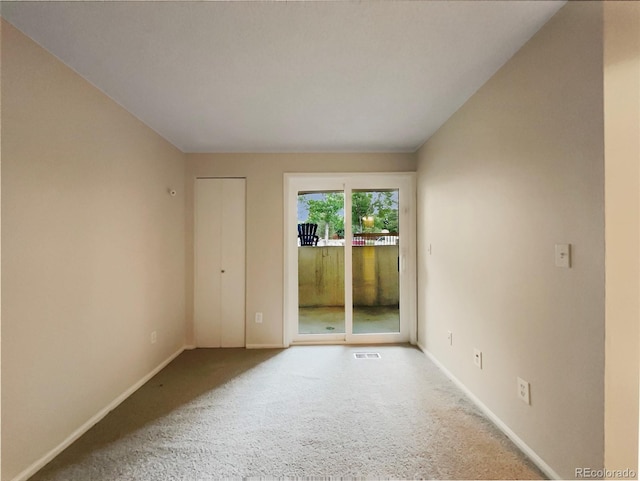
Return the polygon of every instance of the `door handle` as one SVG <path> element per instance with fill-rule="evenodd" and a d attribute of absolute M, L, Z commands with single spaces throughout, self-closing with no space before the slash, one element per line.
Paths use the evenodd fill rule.
<path fill-rule="evenodd" d="M 404 272 L 406 269 L 406 259 L 404 255 L 400 255 L 402 256 L 398 256 L 397 261 L 398 259 L 398 272 Z"/>
<path fill-rule="evenodd" d="M 225 273 L 225 270 L 221 270 L 221 273 Z"/>

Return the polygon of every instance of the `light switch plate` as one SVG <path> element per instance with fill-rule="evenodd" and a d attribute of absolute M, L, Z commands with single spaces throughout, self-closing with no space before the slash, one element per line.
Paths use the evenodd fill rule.
<path fill-rule="evenodd" d="M 571 268 L 571 244 L 555 244 L 555 266 L 563 268 Z"/>

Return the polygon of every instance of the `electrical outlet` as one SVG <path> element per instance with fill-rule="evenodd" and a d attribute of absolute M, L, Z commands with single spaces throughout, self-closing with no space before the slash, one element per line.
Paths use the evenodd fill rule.
<path fill-rule="evenodd" d="M 453 336 L 452 331 L 446 331 L 448 332 L 447 337 L 448 341 L 450 346 L 452 346 L 453 340 Z"/>
<path fill-rule="evenodd" d="M 530 399 L 530 384 L 526 381 L 517 376 L 518 392 L 518 397 L 529 406 L 531 404 Z"/>
<path fill-rule="evenodd" d="M 479 349 L 475 348 L 474 349 L 474 364 L 480 369 L 482 369 L 482 353 Z"/>
<path fill-rule="evenodd" d="M 152 331 L 150 335 L 150 340 L 151 344 L 155 344 L 157 341 L 157 331 Z"/>
<path fill-rule="evenodd" d="M 263 321 L 263 316 L 262 312 L 256 312 L 255 317 L 255 323 L 262 323 Z"/>

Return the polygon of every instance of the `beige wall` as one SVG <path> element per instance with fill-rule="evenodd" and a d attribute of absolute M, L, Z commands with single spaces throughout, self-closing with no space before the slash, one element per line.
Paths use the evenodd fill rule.
<path fill-rule="evenodd" d="M 604 88 L 605 156 L 606 254 L 606 337 L 605 378 L 605 466 L 610 469 L 636 468 L 638 463 L 638 357 L 640 310 L 640 51 L 640 4 L 636 2 L 604 2 Z"/>
<path fill-rule="evenodd" d="M 196 177 L 245 177 L 247 181 L 247 269 L 246 308 L 247 322 L 246 341 L 248 345 L 282 346 L 283 340 L 283 274 L 284 262 L 283 215 L 283 176 L 285 172 L 382 172 L 386 171 L 403 172 L 415 170 L 415 154 L 363 154 L 187 154 L 187 232 L 191 234 L 193 223 L 193 185 Z M 192 336 L 193 256 L 193 240 L 191 236 L 187 241 L 187 300 L 189 327 L 189 342 L 193 342 Z M 257 324 L 252 321 L 256 312 L 263 312 L 263 324 Z"/>
<path fill-rule="evenodd" d="M 602 108 L 602 5 L 598 2 L 569 2 L 418 151 L 419 341 L 434 356 L 562 478 L 573 478 L 575 467 L 603 468 L 604 295 L 603 113 Z M 554 244 L 569 243 L 573 245 L 573 265 L 570 270 L 554 266 Z M 516 376 L 531 382 L 531 407 L 516 397 Z M 473 348 L 483 350 L 483 370 L 473 366 Z M 453 331 L 454 346 L 448 346 L 447 330 Z"/>
<path fill-rule="evenodd" d="M 184 155 L 9 24 L 2 24 L 2 353 L 2 480 L 12 479 L 66 439 L 73 432 L 184 345 L 185 280 Z M 150 332 L 157 330 L 158 343 L 150 345 Z M 177 197 L 168 196 L 169 186 L 178 189 Z"/>

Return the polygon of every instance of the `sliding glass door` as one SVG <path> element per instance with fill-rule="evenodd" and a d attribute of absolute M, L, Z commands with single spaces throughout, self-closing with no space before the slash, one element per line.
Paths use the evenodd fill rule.
<path fill-rule="evenodd" d="M 328 191 L 320 191 L 308 192 L 298 192 L 297 200 L 298 230 L 298 326 L 297 333 L 301 335 L 336 334 L 345 334 L 344 245 L 344 192 Z"/>
<path fill-rule="evenodd" d="M 285 179 L 285 346 L 291 343 L 388 342 L 407 342 L 415 339 L 415 248 L 414 181 L 413 174 L 373 174 L 311 175 L 286 174 Z"/>
<path fill-rule="evenodd" d="M 400 240 L 398 203 L 399 189 L 388 190 L 353 190 L 351 194 L 352 200 L 352 267 L 351 271 L 353 296 L 352 302 L 353 314 L 353 334 L 400 333 L 400 308 L 399 261 L 400 257 L 399 244 Z"/>

